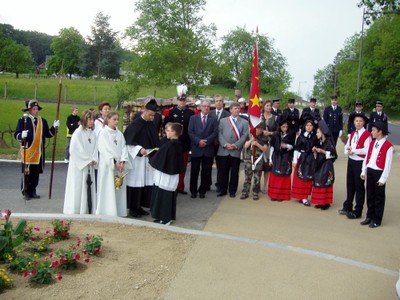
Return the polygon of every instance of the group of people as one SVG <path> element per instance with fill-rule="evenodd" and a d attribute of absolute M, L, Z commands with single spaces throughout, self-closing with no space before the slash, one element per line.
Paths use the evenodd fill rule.
<path fill-rule="evenodd" d="M 296 199 L 306 206 L 314 204 L 316 208 L 328 209 L 333 201 L 333 185 L 335 180 L 334 163 L 337 157 L 336 148 L 337 139 L 343 134 L 343 112 L 337 104 L 337 96 L 331 96 L 331 106 L 326 107 L 322 117 L 316 105 L 316 98 L 310 99 L 310 105 L 301 112 L 296 108 L 294 99 L 289 99 L 287 108 L 280 110 L 279 99 L 263 101 L 260 121 L 253 132 L 239 102 L 234 102 L 225 110 L 222 95 L 214 96 L 215 109 L 211 110 L 211 102 L 203 99 L 200 104 L 200 112 L 196 113 L 186 105 L 186 95 L 184 91 L 178 95 L 176 106 L 163 113 L 164 120 L 158 112 L 157 102 L 153 99 L 146 103 L 143 111 L 138 113 L 123 134 L 118 128 L 119 116 L 106 101 L 100 104 L 98 116 L 93 110 L 84 110 L 76 129 L 75 117 L 68 118 L 67 123 L 75 126 L 68 148 L 68 171 L 65 194 L 64 214 L 80 214 L 89 213 L 124 217 L 128 215 L 135 217 L 151 214 L 155 221 L 164 224 L 171 224 L 176 218 L 176 198 L 178 194 L 189 194 L 185 189 L 185 179 L 187 167 L 190 159 L 190 174 L 189 187 L 190 197 L 203 199 L 212 187 L 212 167 L 215 161 L 217 172 L 215 185 L 218 198 L 227 195 L 234 198 L 238 192 L 240 165 L 244 161 L 244 182 L 239 199 L 248 199 L 251 190 L 253 200 L 258 200 L 263 192 L 273 201 Z M 366 185 L 368 210 L 366 219 L 361 224 L 374 228 L 381 225 L 385 200 L 385 184 L 389 174 L 394 146 L 388 141 L 387 116 L 382 110 L 383 104 L 377 101 L 376 111 L 368 118 L 359 108 L 349 116 L 348 137 L 344 153 L 349 156 L 347 170 L 347 198 L 339 212 L 351 219 L 361 218 L 365 197 L 365 179 Z M 49 128 L 44 118 L 36 125 L 35 116 L 41 108 L 37 102 L 32 100 L 26 106 L 29 116 L 19 121 L 15 135 L 17 139 L 27 142 L 26 149 L 36 147 L 46 137 L 51 137 L 59 123 Z M 29 175 L 24 176 L 23 191 L 25 199 L 35 198 L 39 172 L 42 172 L 43 152 L 43 142 L 40 146 L 40 156 L 28 153 L 23 165 L 30 168 Z M 159 130 L 161 122 L 165 132 L 160 137 Z M 74 107 L 72 116 L 76 116 L 77 109 Z M 353 208 L 354 195 L 357 203 Z M 356 108 L 363 104 L 356 102 Z"/>

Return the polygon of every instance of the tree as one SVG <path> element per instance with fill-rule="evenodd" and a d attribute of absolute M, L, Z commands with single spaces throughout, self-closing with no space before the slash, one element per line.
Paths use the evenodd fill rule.
<path fill-rule="evenodd" d="M 63 63 L 64 72 L 71 78 L 72 74 L 79 73 L 82 57 L 81 53 L 83 46 L 85 42 L 84 39 L 77 29 L 72 27 L 70 28 L 64 28 L 59 31 L 59 36 L 53 39 L 53 43 L 51 44 L 51 48 L 55 55 L 50 59 L 48 70 L 49 74 L 58 72 L 61 68 L 61 63 Z"/>
<path fill-rule="evenodd" d="M 371 20 L 375 20 L 380 16 L 383 14 L 392 14 L 392 13 L 396 14 L 400 14 L 400 1 L 398 0 L 362 0 L 358 3 L 358 7 L 364 7 L 368 13 L 364 16 L 369 24 Z"/>
<path fill-rule="evenodd" d="M 122 50 L 118 38 L 118 32 L 114 32 L 110 27 L 109 21 L 110 17 L 100 12 L 95 16 L 94 24 L 91 28 L 91 36 L 87 37 L 88 42 L 84 49 L 83 63 L 81 67 L 83 74 L 90 75 L 96 74 L 97 78 L 105 77 L 108 78 L 115 79 L 119 78 L 119 74 Z"/>
<path fill-rule="evenodd" d="M 229 66 L 231 78 L 237 81 L 238 85 L 241 89 L 250 90 L 251 78 L 253 50 L 253 46 L 257 36 L 254 32 L 247 32 L 245 28 L 241 28 L 237 27 L 235 30 L 231 31 L 222 38 L 221 55 L 221 59 L 220 64 Z M 285 93 L 290 84 L 290 75 L 286 69 L 287 65 L 286 60 L 281 53 L 273 48 L 273 42 L 265 35 L 259 34 L 258 39 L 259 79 L 260 92 L 275 96 Z"/>
<path fill-rule="evenodd" d="M 186 83 L 192 91 L 195 85 L 201 85 L 210 79 L 213 62 L 213 42 L 216 36 L 216 29 L 214 24 L 207 26 L 202 23 L 202 17 L 199 11 L 204 10 L 205 0 L 140 0 L 136 2 L 135 9 L 140 14 L 135 23 L 128 29 L 127 34 L 134 43 L 133 49 L 134 55 L 132 61 L 124 65 L 124 69 L 128 71 L 128 80 L 137 85 L 150 84 L 158 86 L 166 86 L 179 83 Z"/>
<path fill-rule="evenodd" d="M 31 72 L 34 68 L 34 62 L 31 51 L 29 47 L 18 44 L 12 40 L 7 40 L 0 43 L 0 69 L 10 72 L 16 73 L 16 78 L 19 78 L 19 74 L 23 72 Z"/>

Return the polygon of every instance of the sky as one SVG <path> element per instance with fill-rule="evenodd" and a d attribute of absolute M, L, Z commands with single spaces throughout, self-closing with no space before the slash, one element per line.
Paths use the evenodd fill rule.
<path fill-rule="evenodd" d="M 214 23 L 217 27 L 217 37 L 220 38 L 238 27 L 245 27 L 247 31 L 255 31 L 258 25 L 259 33 L 265 34 L 274 41 L 274 48 L 279 51 L 287 60 L 288 70 L 292 77 L 292 81 L 289 90 L 298 93 L 304 98 L 311 97 L 316 72 L 332 62 L 336 54 L 343 46 L 346 39 L 361 31 L 362 21 L 362 9 L 357 7 L 358 0 L 212 0 L 208 0 L 203 14 L 203 22 L 207 24 Z M 35 1 L 27 0 L 9 1 L 0 8 L 0 23 L 13 25 L 14 29 L 37 31 L 56 36 L 62 28 L 74 27 L 85 37 L 89 35 L 96 14 L 100 11 L 110 16 L 109 22 L 112 30 L 121 32 L 134 23 L 137 17 L 134 8 L 135 0 L 120 0 L 116 1 L 94 0 L 70 0 L 58 3 L 48 0 Z"/>

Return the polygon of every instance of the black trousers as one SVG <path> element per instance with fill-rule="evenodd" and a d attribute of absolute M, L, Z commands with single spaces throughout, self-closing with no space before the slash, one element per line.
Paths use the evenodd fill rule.
<path fill-rule="evenodd" d="M 332 137 L 334 144 L 335 148 L 336 146 L 339 135 L 339 132 L 334 132 L 332 133 Z"/>
<path fill-rule="evenodd" d="M 31 165 L 33 164 L 29 165 L 29 174 L 25 176 L 26 188 L 25 190 L 27 195 L 31 196 L 35 194 L 36 194 L 36 189 L 38 185 L 39 181 L 39 176 L 42 171 L 42 169 L 41 165 Z M 22 176 L 21 188 L 21 192 L 24 193 L 24 176 Z M 23 166 L 22 164 L 22 168 L 23 170 Z"/>
<path fill-rule="evenodd" d="M 381 224 L 383 217 L 385 202 L 385 197 L 386 199 L 385 192 L 386 184 L 382 186 L 378 186 L 378 181 L 382 175 L 382 171 L 376 170 L 367 167 L 367 177 L 366 181 L 367 193 L 367 205 L 368 209 L 367 214 L 367 218 L 370 218 L 374 223 Z"/>
<path fill-rule="evenodd" d="M 190 190 L 191 194 L 206 194 L 207 190 L 211 187 L 211 177 L 212 171 L 213 157 L 202 156 L 200 157 L 191 157 L 191 163 L 190 186 Z M 200 173 L 200 185 L 198 188 L 198 179 Z"/>
<path fill-rule="evenodd" d="M 343 204 L 343 209 L 347 211 L 353 211 L 353 200 L 355 195 L 355 207 L 354 211 L 357 216 L 361 216 L 365 200 L 365 185 L 364 187 L 365 182 L 360 177 L 362 166 L 363 161 L 354 160 L 350 158 L 348 159 L 347 170 L 346 183 L 347 195 L 346 199 Z"/>
<path fill-rule="evenodd" d="M 240 165 L 241 161 L 240 158 L 234 157 L 230 155 L 226 156 L 220 156 L 220 167 L 218 171 L 217 177 L 218 179 L 220 192 L 223 193 L 236 194 L 238 186 Z"/>

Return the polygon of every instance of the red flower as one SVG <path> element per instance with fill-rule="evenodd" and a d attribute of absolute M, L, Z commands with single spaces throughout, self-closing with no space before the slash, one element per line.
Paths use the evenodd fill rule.
<path fill-rule="evenodd" d="M 82 250 L 83 254 L 87 255 L 87 251 L 86 250 Z"/>
<path fill-rule="evenodd" d="M 96 247 L 95 254 L 98 254 L 100 252 L 101 248 L 102 247 L 98 247 L 97 249 Z"/>
<path fill-rule="evenodd" d="M 49 234 L 52 232 L 50 230 L 45 230 L 47 231 L 44 233 Z"/>
<path fill-rule="evenodd" d="M 40 228 L 38 227 L 34 227 L 35 232 L 36 231 L 40 231 Z"/>
<path fill-rule="evenodd" d="M 33 269 L 30 274 L 34 276 L 35 274 L 36 276 L 36 271 L 37 270 Z"/>
<path fill-rule="evenodd" d="M 50 253 L 49 256 L 51 258 L 55 257 L 54 256 L 54 253 Z"/>
<path fill-rule="evenodd" d="M 25 270 L 23 274 L 24 277 L 26 277 L 30 275 L 30 273 Z"/>
<path fill-rule="evenodd" d="M 78 239 L 77 244 L 78 248 L 81 244 L 81 240 L 79 239 Z"/>
<path fill-rule="evenodd" d="M 39 262 L 36 261 L 34 264 L 34 267 L 36 267 Z"/>
<path fill-rule="evenodd" d="M 61 264 L 62 263 L 68 262 L 68 260 L 66 258 L 62 257 L 60 259 Z"/>
<path fill-rule="evenodd" d="M 53 231 L 56 235 L 58 232 L 59 232 L 57 228 L 54 228 Z"/>
<path fill-rule="evenodd" d="M 67 237 L 67 232 L 63 231 L 62 230 L 61 235 L 65 237 L 66 235 Z"/>
<path fill-rule="evenodd" d="M 90 261 L 90 258 L 86 257 L 88 258 L 85 258 L 84 262 L 87 263 L 91 262 Z"/>
<path fill-rule="evenodd" d="M 52 268 L 56 268 L 59 264 L 60 263 L 56 260 L 57 261 L 52 262 L 51 266 Z"/>
<path fill-rule="evenodd" d="M 56 278 L 59 280 L 61 280 L 63 278 L 61 274 L 58 274 Z"/>
<path fill-rule="evenodd" d="M 75 255 L 75 260 L 80 260 L 80 255 L 78 254 Z"/>

